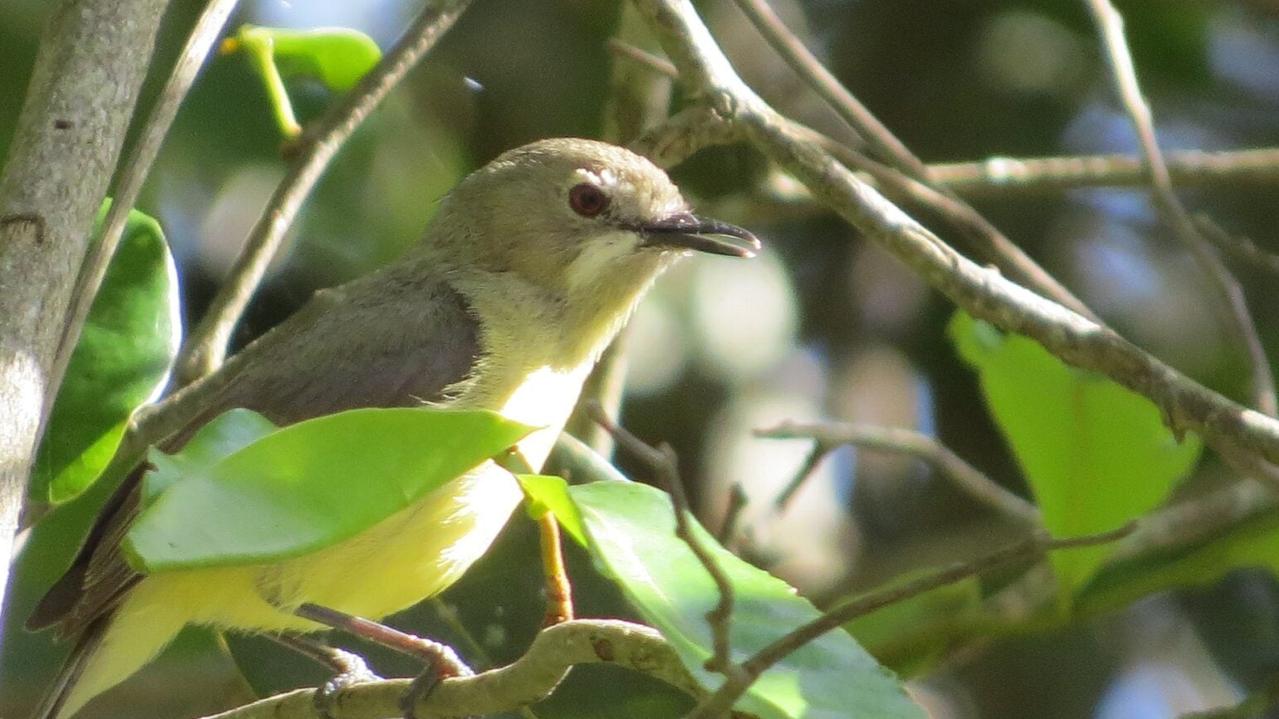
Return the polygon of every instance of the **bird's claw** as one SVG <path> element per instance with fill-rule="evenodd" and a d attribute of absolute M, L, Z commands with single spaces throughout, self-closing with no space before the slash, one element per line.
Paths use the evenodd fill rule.
<path fill-rule="evenodd" d="M 338 697 L 342 691 L 354 685 L 383 680 L 380 676 L 370 670 L 362 658 L 352 653 L 337 649 L 332 649 L 332 657 L 336 660 L 333 665 L 340 667 L 339 671 L 317 689 L 312 697 L 317 714 L 324 719 L 334 719 L 334 711 Z"/>
<path fill-rule="evenodd" d="M 474 676 L 474 671 L 459 659 L 449 646 L 425 640 L 423 641 L 433 646 L 431 650 L 437 654 L 433 657 L 422 656 L 425 663 L 424 670 L 412 680 L 409 687 L 400 698 L 399 705 L 405 719 L 416 719 L 416 706 L 426 700 L 439 685 L 442 680 L 459 676 Z"/>

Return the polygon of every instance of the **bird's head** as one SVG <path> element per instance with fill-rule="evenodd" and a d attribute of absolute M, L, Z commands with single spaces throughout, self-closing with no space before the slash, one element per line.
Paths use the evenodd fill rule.
<path fill-rule="evenodd" d="M 490 272 L 511 272 L 569 302 L 602 302 L 619 293 L 636 294 L 674 259 L 694 251 L 751 258 L 761 245 L 751 233 L 733 225 L 697 217 L 664 171 L 646 159 L 621 147 L 583 139 L 548 139 L 508 151 L 465 179 L 443 204 L 436 222 L 448 230 L 431 238 L 450 243 L 453 258 Z"/>

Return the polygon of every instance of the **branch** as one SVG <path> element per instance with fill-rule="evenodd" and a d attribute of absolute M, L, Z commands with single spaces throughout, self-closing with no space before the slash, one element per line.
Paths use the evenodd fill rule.
<path fill-rule="evenodd" d="M 139 138 L 120 171 L 113 194 L 113 201 L 106 217 L 98 243 L 91 249 L 80 272 L 71 309 L 64 327 L 51 377 L 55 385 L 60 383 L 94 299 L 123 232 L 129 211 L 134 207 L 143 184 L 182 102 L 238 0 L 211 0 L 199 17 L 168 79 L 139 134 Z"/>
<path fill-rule="evenodd" d="M 689 520 L 691 512 L 678 470 L 678 460 L 669 444 L 663 443 L 657 448 L 650 446 L 610 420 L 595 404 L 589 410 L 595 421 L 611 434 L 622 449 L 636 456 L 653 471 L 671 496 L 676 523 L 675 534 L 689 547 L 715 583 L 719 596 L 718 604 L 705 615 L 713 636 L 713 656 L 704 663 L 707 670 L 721 673 L 730 678 L 739 674 L 739 668 L 731 661 L 731 642 L 730 631 L 735 594 L 729 578 L 697 536 L 693 534 Z"/>
<path fill-rule="evenodd" d="M 540 631 L 524 655 L 511 664 L 472 676 L 443 679 L 414 709 L 418 719 L 497 714 L 538 702 L 551 694 L 572 666 L 583 664 L 609 664 L 633 670 L 662 681 L 697 698 L 706 694 L 684 667 L 676 653 L 656 631 L 644 626 L 618 620 L 573 620 Z M 359 684 L 337 691 L 331 704 L 333 719 L 378 719 L 404 714 L 399 703 L 412 680 L 400 679 Z M 203 719 L 320 719 L 314 701 L 315 689 L 300 689 L 256 702 Z"/>
<path fill-rule="evenodd" d="M 816 424 L 786 422 L 772 429 L 755 431 L 754 436 L 779 439 L 796 438 L 812 439 L 816 441 L 815 453 L 822 449 L 822 454 L 837 446 L 847 444 L 915 456 L 927 462 L 958 487 L 975 499 L 1016 520 L 1038 527 L 1041 522 L 1040 513 L 1034 505 L 1003 487 L 972 466 L 935 438 L 910 429 L 833 422 Z M 778 499 L 779 508 L 784 507 L 784 499 L 792 495 L 809 472 L 798 475 Z"/>
<path fill-rule="evenodd" d="M 736 0 L 737 5 L 771 46 L 777 51 L 797 75 L 828 103 L 853 131 L 863 137 L 883 161 L 909 178 L 926 185 L 931 183 L 927 166 L 841 84 L 785 25 L 764 0 Z M 984 217 L 952 192 L 943 189 L 937 194 L 949 201 L 934 204 L 934 198 L 921 195 L 921 200 L 950 219 L 965 238 L 989 261 L 996 263 L 1033 290 L 1100 323 L 1084 304 Z"/>
<path fill-rule="evenodd" d="M 1016 195 L 1100 186 L 1148 186 L 1150 179 L 1142 158 L 1133 156 L 1112 154 L 1108 155 L 1032 158 L 994 157 L 978 162 L 929 164 L 929 176 L 934 182 L 966 195 Z M 1224 184 L 1240 182 L 1273 183 L 1279 181 L 1279 148 L 1256 149 L 1216 152 L 1192 150 L 1165 153 L 1168 175 L 1178 185 Z"/>
<path fill-rule="evenodd" d="M 0 606 L 7 588 L 13 540 L 47 407 L 58 387 L 53 370 L 65 317 L 70 307 L 74 285 L 89 242 L 91 226 L 115 168 L 151 54 L 165 3 L 161 0 L 68 0 L 56 4 L 44 31 L 29 86 L 0 181 Z"/>
<path fill-rule="evenodd" d="M 786 131 L 786 121 L 740 80 L 689 3 L 676 0 L 635 0 L 645 12 L 685 83 L 710 105 L 714 115 L 739 126 L 757 148 L 787 171 L 852 225 L 918 272 L 923 278 L 966 311 L 1003 329 L 1032 337 L 1068 364 L 1105 374 L 1159 405 L 1167 422 L 1177 432 L 1192 430 L 1223 451 L 1245 450 L 1279 464 L 1279 421 L 1240 405 L 1190 379 L 1113 332 L 966 259 L 816 145 Z"/>
<path fill-rule="evenodd" d="M 186 384 L 215 370 L 224 360 L 233 331 L 302 205 L 332 159 L 364 120 L 452 25 L 469 4 L 470 0 L 439 0 L 426 6 L 400 40 L 340 103 L 331 108 L 300 140 L 303 147 L 273 195 L 205 315 L 193 331 L 181 351 L 176 366 L 178 384 Z"/>
<path fill-rule="evenodd" d="M 1252 405 L 1265 414 L 1273 416 L 1279 413 L 1279 401 L 1276 397 L 1275 379 L 1241 286 L 1199 231 L 1193 219 L 1175 194 L 1167 167 L 1157 142 L 1151 110 L 1140 90 L 1132 57 L 1125 41 L 1122 18 L 1110 0 L 1086 0 L 1104 47 L 1117 93 L 1136 130 L 1145 164 L 1148 170 L 1157 208 L 1176 235 L 1210 279 L 1221 303 L 1224 307 L 1232 330 L 1251 361 Z"/>
<path fill-rule="evenodd" d="M 1042 533 L 972 560 L 955 564 L 901 584 L 873 590 L 838 606 L 766 646 L 741 664 L 743 672 L 740 678 L 731 678 L 684 719 L 713 719 L 726 715 L 736 701 L 760 675 L 790 654 L 822 635 L 855 619 L 885 607 L 962 580 L 1028 561 L 1054 550 L 1098 545 L 1114 542 L 1131 533 L 1137 524 L 1131 523 L 1109 532 L 1064 539 L 1053 539 Z"/>

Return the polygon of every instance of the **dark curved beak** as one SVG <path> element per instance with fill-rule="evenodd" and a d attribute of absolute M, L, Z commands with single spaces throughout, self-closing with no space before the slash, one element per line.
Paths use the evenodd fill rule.
<path fill-rule="evenodd" d="M 713 254 L 746 258 L 753 257 L 761 248 L 760 240 L 749 231 L 737 226 L 711 219 L 700 218 L 690 212 L 681 212 L 662 219 L 640 224 L 631 228 L 642 236 L 644 246 L 688 249 Z"/>

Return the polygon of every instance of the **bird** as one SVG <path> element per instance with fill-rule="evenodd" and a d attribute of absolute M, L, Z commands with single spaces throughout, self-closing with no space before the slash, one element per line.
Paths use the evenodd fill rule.
<path fill-rule="evenodd" d="M 316 293 L 299 311 L 234 355 L 219 371 L 220 387 L 199 416 L 160 445 L 175 452 L 204 424 L 230 408 L 249 408 L 282 425 L 352 408 L 420 406 L 491 410 L 536 429 L 517 445 L 529 466 L 538 471 L 572 411 L 586 376 L 657 277 L 680 258 L 697 252 L 745 258 L 757 254 L 761 242 L 746 229 L 696 215 L 665 172 L 644 157 L 614 145 L 580 138 L 553 138 L 509 150 L 463 179 L 441 202 L 422 239 L 399 258 L 368 275 Z M 126 563 L 119 546 L 138 510 L 140 480 L 146 465 L 137 467 L 108 500 L 67 572 L 49 590 L 28 620 L 28 629 L 55 627 L 59 638 L 74 641 L 70 655 L 38 710 L 37 719 L 65 719 L 149 662 L 187 623 L 252 633 L 309 633 L 326 628 L 294 613 L 305 602 L 373 620 L 406 608 L 449 587 L 488 548 L 523 496 L 512 476 L 489 461 L 349 539 L 304 555 L 262 564 L 139 574 Z"/>

